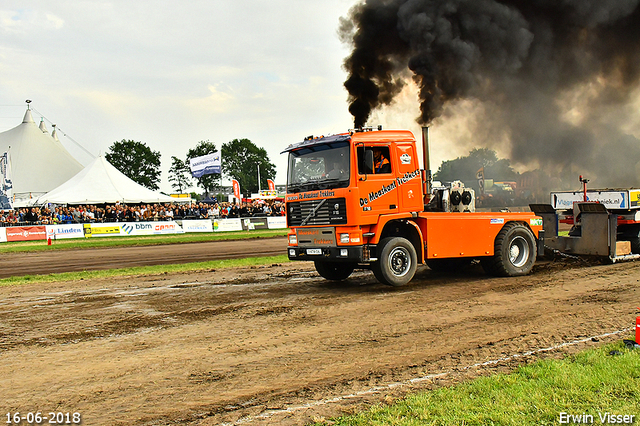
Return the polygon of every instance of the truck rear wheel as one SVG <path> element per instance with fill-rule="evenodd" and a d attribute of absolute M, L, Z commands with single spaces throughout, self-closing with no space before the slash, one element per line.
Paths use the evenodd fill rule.
<path fill-rule="evenodd" d="M 325 261 L 314 261 L 315 268 L 319 275 L 328 280 L 335 281 L 339 281 L 347 279 L 352 273 L 355 268 L 356 264 L 352 263 L 335 262 Z"/>
<path fill-rule="evenodd" d="M 520 223 L 514 222 L 508 222 L 498 234 L 495 241 L 494 252 L 494 257 L 482 258 L 481 263 L 483 268 L 488 274 L 500 276 L 517 276 L 529 274 L 535 262 L 536 256 L 536 245 L 535 236 L 529 228 Z"/>
<path fill-rule="evenodd" d="M 414 247 L 407 239 L 400 237 L 383 238 L 378 246 L 378 260 L 372 264 L 372 269 L 376 277 L 381 283 L 393 286 L 401 286 L 411 281 L 415 273 L 417 266 L 417 255 Z"/>

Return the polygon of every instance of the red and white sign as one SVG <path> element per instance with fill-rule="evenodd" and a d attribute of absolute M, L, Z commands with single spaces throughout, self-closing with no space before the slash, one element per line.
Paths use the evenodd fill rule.
<path fill-rule="evenodd" d="M 29 226 L 27 227 L 12 227 L 6 228 L 7 242 L 22 241 L 46 240 L 46 230 L 45 226 Z"/>
<path fill-rule="evenodd" d="M 233 192 L 236 199 L 241 199 L 240 191 L 240 187 L 239 183 L 236 179 L 232 179 Z"/>
<path fill-rule="evenodd" d="M 275 185 L 272 179 L 267 179 L 268 186 L 268 190 L 274 191 L 276 190 Z"/>

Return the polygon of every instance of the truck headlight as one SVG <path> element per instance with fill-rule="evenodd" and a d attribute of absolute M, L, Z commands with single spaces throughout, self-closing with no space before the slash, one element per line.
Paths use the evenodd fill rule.
<path fill-rule="evenodd" d="M 289 235 L 289 245 L 297 245 L 297 235 L 293 234 Z"/>
<path fill-rule="evenodd" d="M 340 243 L 344 244 L 348 244 L 350 240 L 349 235 L 348 233 L 342 233 L 344 234 L 340 234 Z"/>
<path fill-rule="evenodd" d="M 290 257 L 294 257 L 296 256 L 296 252 L 295 249 L 290 249 L 289 251 L 289 255 Z"/>
<path fill-rule="evenodd" d="M 343 257 L 347 257 L 348 255 L 348 249 L 340 249 L 340 256 Z"/>

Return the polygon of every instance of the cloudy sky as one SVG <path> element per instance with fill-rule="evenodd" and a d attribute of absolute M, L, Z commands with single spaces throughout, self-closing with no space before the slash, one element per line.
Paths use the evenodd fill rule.
<path fill-rule="evenodd" d="M 50 132 L 52 122 L 69 137 L 60 134 L 61 141 L 85 165 L 92 159 L 74 145 L 75 140 L 94 155 L 105 152 L 113 142 L 124 139 L 140 141 L 162 154 L 162 190 L 171 191 L 167 178 L 171 155 L 184 158 L 188 149 L 207 138 L 218 146 L 235 138 L 247 138 L 266 149 L 278 172 L 275 183 L 284 184 L 286 180 L 286 157 L 279 154 L 288 144 L 300 141 L 305 135 L 343 132 L 354 125 L 347 109 L 346 93 L 342 85 L 346 75 L 341 63 L 349 53 L 349 47 L 342 44 L 337 34 L 340 16 L 344 16 L 357 0 L 290 1 L 278 0 L 194 0 L 187 2 L 165 1 L 22 1 L 4 0 L 0 7 L 0 132 L 19 125 L 26 109 L 25 99 L 31 99 L 36 122 L 43 116 Z"/>

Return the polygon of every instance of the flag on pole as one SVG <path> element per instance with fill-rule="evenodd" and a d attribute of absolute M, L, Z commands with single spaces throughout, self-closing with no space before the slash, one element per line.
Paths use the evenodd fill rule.
<path fill-rule="evenodd" d="M 239 183 L 236 179 L 232 179 L 232 183 L 234 196 L 238 199 L 241 199 L 240 191 L 240 187 Z"/>
<path fill-rule="evenodd" d="M 268 190 L 272 190 L 271 191 L 275 190 L 275 185 L 272 179 L 267 179 L 268 186 Z"/>
<path fill-rule="evenodd" d="M 190 159 L 190 166 L 191 172 L 193 177 L 199 178 L 205 175 L 212 174 L 217 174 L 221 173 L 221 161 L 220 152 L 194 158 Z"/>
<path fill-rule="evenodd" d="M 11 197 L 12 199 L 12 189 L 11 170 L 9 162 L 8 152 L 5 152 L 0 158 L 0 210 L 11 210 L 12 208 Z"/>

